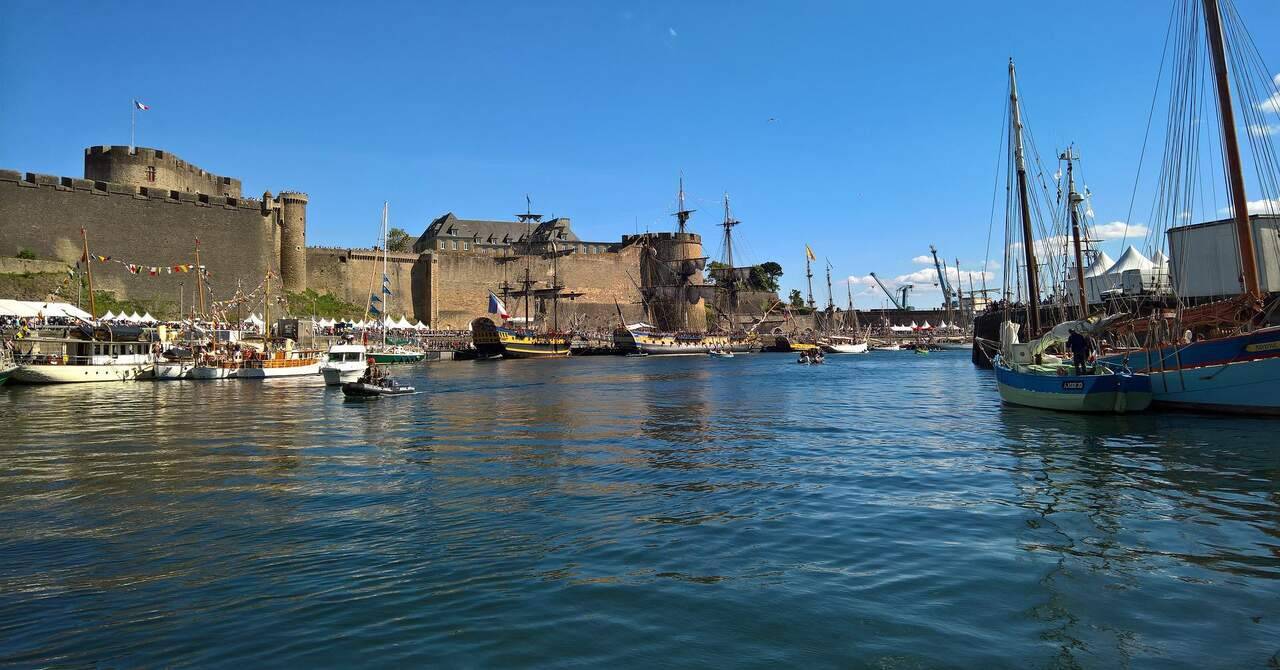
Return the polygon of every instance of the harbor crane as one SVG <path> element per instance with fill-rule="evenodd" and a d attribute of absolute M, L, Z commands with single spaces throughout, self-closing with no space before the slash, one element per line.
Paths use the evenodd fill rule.
<path fill-rule="evenodd" d="M 947 282 L 947 273 L 942 271 L 942 263 L 938 259 L 938 249 L 932 245 L 929 245 L 929 254 L 933 254 L 933 268 L 938 270 L 938 288 L 942 288 L 942 299 L 947 308 L 947 313 L 951 312 L 951 282 Z"/>
<path fill-rule="evenodd" d="M 938 284 L 943 294 L 945 310 L 948 318 L 954 320 L 952 313 L 952 300 L 953 290 L 946 276 L 943 266 L 938 257 L 936 248 L 930 244 L 930 249 L 939 280 Z"/>
<path fill-rule="evenodd" d="M 911 284 L 905 284 L 897 289 L 901 296 L 901 299 L 897 298 L 894 294 L 878 277 L 873 271 L 870 275 L 889 298 L 893 305 L 900 310 L 907 310 L 911 309 L 909 305 L 909 293 L 915 287 Z"/>

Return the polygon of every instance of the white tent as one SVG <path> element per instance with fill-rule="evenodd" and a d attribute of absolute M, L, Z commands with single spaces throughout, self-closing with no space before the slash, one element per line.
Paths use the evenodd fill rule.
<path fill-rule="evenodd" d="M 129 315 L 129 321 L 133 323 L 141 323 L 144 318 L 135 311 Z"/>
<path fill-rule="evenodd" d="M 910 329 L 914 330 L 919 328 L 919 325 L 913 320 L 910 325 Z"/>
<path fill-rule="evenodd" d="M 110 310 L 102 316 L 100 320 L 105 320 L 107 321 L 115 319 L 116 317 Z"/>
<path fill-rule="evenodd" d="M 945 329 L 949 328 L 948 324 L 943 319 L 939 324 L 938 328 L 941 329 Z"/>
<path fill-rule="evenodd" d="M 909 332 L 913 330 L 913 328 L 909 326 L 890 326 L 890 330 L 894 332 Z"/>
<path fill-rule="evenodd" d="M 921 331 L 922 330 L 931 330 L 933 327 L 929 324 L 930 323 L 926 320 L 922 326 L 920 326 Z"/>
<path fill-rule="evenodd" d="M 1150 270 L 1154 268 L 1154 263 L 1138 251 L 1135 247 L 1130 245 L 1115 264 L 1108 268 L 1105 274 L 1110 275 L 1120 275 L 1125 271 L 1134 269 L 1145 270 Z"/>
<path fill-rule="evenodd" d="M 147 311 L 141 318 L 141 323 L 157 323 L 157 320 Z"/>
<path fill-rule="evenodd" d="M 413 329 L 420 331 L 426 331 L 430 328 L 424 324 L 419 320 L 413 325 Z"/>
<path fill-rule="evenodd" d="M 63 316 L 87 320 L 91 318 L 88 313 L 70 304 L 58 302 L 26 301 L 9 299 L 0 299 L 0 315 L 24 318 L 41 316 L 50 317 Z"/>
<path fill-rule="evenodd" d="M 397 321 L 396 326 L 397 328 L 406 329 L 412 329 L 414 325 L 407 321 L 403 314 L 402 317 Z"/>

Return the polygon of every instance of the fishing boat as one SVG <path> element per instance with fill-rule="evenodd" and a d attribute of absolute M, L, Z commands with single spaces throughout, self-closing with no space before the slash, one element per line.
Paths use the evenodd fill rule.
<path fill-rule="evenodd" d="M 327 385 L 339 385 L 349 382 L 357 381 L 367 370 L 369 356 L 365 345 L 357 343 L 349 336 L 346 340 L 333 345 L 328 351 L 324 362 L 321 366 L 321 372 Z"/>
<path fill-rule="evenodd" d="M 1031 342 L 1018 342 L 1019 325 L 1006 318 L 1001 329 L 999 354 L 994 357 L 993 363 L 999 394 L 1006 403 L 1060 411 L 1125 413 L 1144 410 L 1151 404 L 1151 380 L 1146 376 L 1101 364 L 1087 375 L 1048 351 L 1066 342 L 1071 334 L 1091 335 L 1101 332 L 1113 319 L 1085 318 L 1061 323 L 1046 333 L 1040 335 L 1039 310 L 1027 310 Z M 1006 227 L 1019 229 L 1021 252 L 1024 256 L 1028 303 L 1040 304 L 1039 271 L 1028 190 L 1022 121 L 1014 63 L 1009 60 L 1009 104 L 1012 154 L 1017 183 L 1015 206 L 1005 208 L 1011 214 Z M 1063 156 L 1067 163 L 1069 190 L 1067 201 L 1072 223 L 1072 239 L 1077 260 L 1081 257 L 1081 237 L 1078 217 L 1081 200 L 1075 191 L 1073 173 L 1074 154 L 1070 148 Z M 1079 308 L 1083 316 L 1084 304 L 1083 283 L 1080 283 Z M 1017 253 L 1011 244 L 1006 250 L 1006 268 L 1009 254 Z M 917 354 L 929 352 L 926 346 L 916 348 Z"/>
<path fill-rule="evenodd" d="M 1219 154 L 1231 217 L 1221 223 L 1231 234 L 1222 236 L 1224 250 L 1217 256 L 1233 266 L 1222 274 L 1234 275 L 1236 295 L 1198 305 L 1188 304 L 1181 277 L 1172 283 L 1176 302 L 1121 324 L 1121 332 L 1136 341 L 1138 348 L 1109 353 L 1101 359 L 1112 365 L 1125 364 L 1150 376 L 1156 406 L 1227 413 L 1280 415 L 1280 327 L 1275 326 L 1276 286 L 1274 271 L 1275 248 L 1260 237 L 1250 214 L 1232 92 L 1233 81 L 1242 98 L 1240 106 L 1247 121 L 1276 93 L 1272 81 L 1257 87 L 1261 74 L 1240 65 L 1261 60 L 1237 11 L 1222 12 L 1218 0 L 1205 0 L 1185 6 L 1192 11 L 1179 13 L 1171 34 L 1178 34 L 1183 62 L 1196 59 L 1201 27 L 1210 58 L 1215 86 L 1191 85 L 1192 90 L 1217 97 L 1215 101 L 1198 100 L 1193 94 L 1171 99 L 1171 135 L 1175 119 L 1193 119 L 1188 127 L 1177 128 L 1177 137 L 1195 136 L 1200 106 L 1216 104 L 1217 127 L 1208 140 L 1221 142 Z M 1276 153 L 1270 134 L 1249 132 L 1249 144 L 1264 210 L 1272 219 L 1279 214 L 1276 207 Z M 1191 194 L 1205 187 L 1189 186 L 1203 170 L 1188 146 L 1171 144 L 1165 151 L 1174 153 L 1181 162 L 1165 164 L 1161 172 L 1162 192 Z M 1191 244 L 1172 245 L 1173 229 L 1168 229 L 1170 265 L 1175 274 L 1193 275 L 1198 268 L 1181 256 L 1197 253 Z M 1172 201 L 1160 208 L 1163 220 L 1175 222 L 1195 203 Z"/>
<path fill-rule="evenodd" d="M 139 328 L 95 328 L 85 326 L 69 329 L 66 337 L 31 337 L 15 341 L 15 361 L 18 367 L 9 374 L 15 382 L 34 384 L 55 383 L 69 383 L 136 380 L 150 375 L 153 367 L 152 347 L 154 340 L 154 330 Z"/>

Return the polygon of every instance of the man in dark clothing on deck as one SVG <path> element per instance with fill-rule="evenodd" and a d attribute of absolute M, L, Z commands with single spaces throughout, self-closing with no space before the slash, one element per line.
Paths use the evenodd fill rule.
<path fill-rule="evenodd" d="M 1076 376 L 1084 374 L 1091 346 L 1087 338 L 1074 330 L 1070 330 L 1070 335 L 1066 343 L 1073 356 L 1073 362 Z"/>

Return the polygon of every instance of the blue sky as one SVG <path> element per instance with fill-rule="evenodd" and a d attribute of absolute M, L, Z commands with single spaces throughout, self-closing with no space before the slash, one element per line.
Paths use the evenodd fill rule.
<path fill-rule="evenodd" d="M 215 173 L 241 177 L 247 195 L 292 188 L 310 193 L 308 243 L 352 246 L 372 244 L 382 200 L 390 200 L 392 223 L 418 235 L 432 218 L 450 210 L 463 217 L 504 218 L 522 210 L 527 192 L 540 212 L 571 217 L 580 236 L 605 242 L 636 230 L 670 230 L 677 178 L 681 171 L 709 254 L 719 255 L 720 196 L 729 191 L 739 220 L 740 260 L 782 262 L 785 288 L 802 286 L 804 243 L 833 263 L 835 275 L 902 277 L 925 267 L 912 261 L 932 244 L 970 270 L 984 263 L 1009 56 L 1016 58 L 1030 128 L 1043 152 L 1076 142 L 1099 224 L 1125 218 L 1168 17 L 1168 3 L 1082 0 L 1071 4 L 1024 2 L 597 2 L 197 4 L 11 2 L 0 36 L 0 167 L 65 175 L 81 175 L 83 146 L 128 143 L 130 98 L 137 97 L 153 107 L 139 117 L 139 145 L 165 148 Z M 1280 63 L 1280 47 L 1267 36 L 1280 22 L 1280 2 L 1236 0 L 1271 66 Z M 883 300 L 861 284 L 861 306 L 879 306 Z M 934 305 L 938 295 L 923 284 L 916 303 Z"/>

